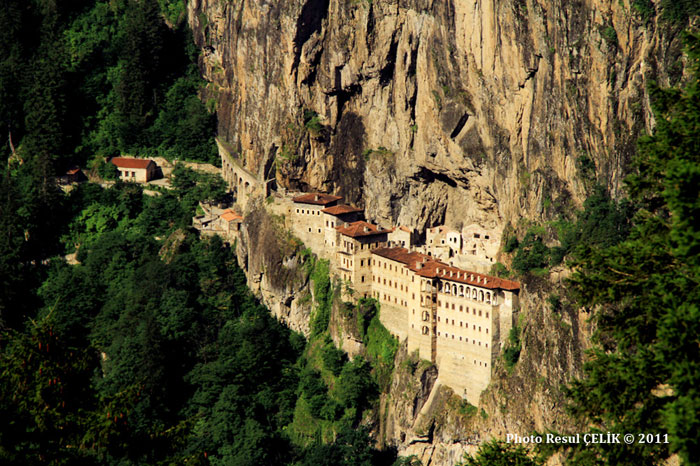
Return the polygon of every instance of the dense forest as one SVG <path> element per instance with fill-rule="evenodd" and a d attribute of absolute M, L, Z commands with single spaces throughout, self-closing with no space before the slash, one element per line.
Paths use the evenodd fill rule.
<path fill-rule="evenodd" d="M 370 407 L 377 393 L 371 364 L 359 358 L 351 363 L 327 340 L 319 351 L 324 362 L 320 368 L 336 375 L 339 382 L 331 393 L 320 372 L 307 360 L 312 353 L 303 337 L 280 324 L 253 298 L 231 252 L 218 237 L 202 240 L 186 228 L 195 209 L 187 209 L 187 199 L 216 195 L 217 185 L 200 180 L 195 183 L 180 182 L 174 192 L 155 197 L 144 196 L 139 186 L 119 183 L 107 190 L 93 184 L 84 184 L 66 196 L 51 192 L 53 202 L 65 223 L 53 226 L 55 246 L 67 252 L 77 248 L 77 265 L 69 265 L 61 256 L 35 263 L 23 259 L 11 262 L 26 267 L 22 278 L 3 268 L 3 326 L 0 383 L 0 411 L 5 421 L 0 429 L 0 458 L 4 464 L 310 464 L 370 464 L 383 457 L 371 449 L 367 432 L 358 427 L 364 409 Z M 296 435 L 295 413 L 308 404 L 311 417 L 333 422 L 334 442 Z M 179 177 L 191 180 L 197 174 L 182 172 Z M 3 194 L 14 188 L 4 179 Z M 3 259 L 15 259 L 3 248 Z M 318 328 L 320 342 L 325 329 Z"/>
<path fill-rule="evenodd" d="M 0 126 L 3 134 L 2 159 L 11 155 L 17 159 L 43 158 L 56 169 L 99 162 L 99 157 L 130 153 L 139 155 L 218 162 L 213 137 L 217 121 L 196 95 L 203 84 L 196 65 L 197 52 L 184 19 L 184 2 L 161 2 L 165 17 L 157 1 L 118 0 L 114 1 L 79 0 L 68 2 L 49 0 L 4 0 L 0 9 Z"/>
<path fill-rule="evenodd" d="M 416 464 L 415 460 L 375 449 L 367 425 L 377 409 L 379 392 L 387 389 L 398 344 L 380 324 L 372 299 L 344 309 L 355 317 L 367 354 L 352 361 L 330 341 L 328 329 L 331 306 L 338 289 L 328 276 L 328 264 L 300 250 L 314 289 L 315 307 L 308 340 L 279 323 L 250 293 L 229 245 L 216 238 L 200 238 L 188 227 L 199 201 L 220 198 L 226 189 L 221 179 L 176 166 L 172 189 L 151 197 L 134 184 L 84 184 L 66 193 L 57 188 L 54 177 L 75 164 L 100 170 L 105 157 L 124 153 L 217 163 L 214 139 L 216 119 L 198 96 L 203 85 L 196 66 L 197 55 L 185 23 L 183 1 L 157 0 L 3 0 L 0 6 L 0 128 L 2 136 L 0 190 L 0 416 L 0 463 L 5 464 L 127 464 L 327 465 Z M 589 311 L 597 331 L 583 378 L 567 386 L 571 411 L 590 432 L 669 434 L 669 442 L 562 446 L 558 451 L 572 464 L 660 464 L 675 453 L 687 464 L 699 464 L 700 360 L 700 285 L 700 68 L 700 36 L 686 34 L 687 72 L 678 89 L 651 89 L 656 128 L 641 140 L 624 200 L 612 200 L 603 186 L 594 187 L 583 211 L 545 228 L 534 224 L 525 235 L 504 237 L 504 251 L 513 257 L 511 272 L 504 265 L 494 271 L 524 280 L 564 261 L 574 269 L 567 295 L 549 297 L 553 312 L 565 304 Z M 555 451 L 545 447 L 530 451 L 495 442 L 484 444 L 465 464 L 540 464 Z M 518 351 L 506 351 L 507 364 L 517 364 Z"/>

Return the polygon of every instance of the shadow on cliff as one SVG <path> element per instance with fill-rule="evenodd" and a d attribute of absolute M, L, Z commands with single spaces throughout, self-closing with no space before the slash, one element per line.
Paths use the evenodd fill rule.
<path fill-rule="evenodd" d="M 333 158 L 333 168 L 330 176 L 337 194 L 344 197 L 345 202 L 357 204 L 361 201 L 362 197 L 365 161 L 362 155 L 363 147 L 363 142 L 365 138 L 365 127 L 360 116 L 352 112 L 345 112 L 342 117 L 337 127 L 336 133 L 332 140 L 330 152 Z"/>

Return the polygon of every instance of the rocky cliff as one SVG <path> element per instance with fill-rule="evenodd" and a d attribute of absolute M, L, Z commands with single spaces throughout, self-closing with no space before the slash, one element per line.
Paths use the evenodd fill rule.
<path fill-rule="evenodd" d="M 216 103 L 220 136 L 234 146 L 243 164 L 264 179 L 275 177 L 281 187 L 335 192 L 365 207 L 371 220 L 418 226 L 476 221 L 486 225 L 503 225 L 520 217 L 537 218 L 580 204 L 585 197 L 587 182 L 593 175 L 617 193 L 639 131 L 651 123 L 646 86 L 650 81 L 675 82 L 681 74 L 678 31 L 640 18 L 628 0 L 471 0 L 322 0 L 268 1 L 188 0 L 189 20 L 202 51 L 201 66 L 209 85 L 205 98 Z"/>

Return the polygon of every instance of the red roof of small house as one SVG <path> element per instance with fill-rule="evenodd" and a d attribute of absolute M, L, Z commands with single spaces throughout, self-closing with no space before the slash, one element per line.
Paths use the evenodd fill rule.
<path fill-rule="evenodd" d="M 119 157 L 115 157 L 111 159 L 111 163 L 118 167 L 122 168 L 139 169 L 147 169 L 150 164 L 154 164 L 156 163 L 149 159 L 142 159 Z"/>
<path fill-rule="evenodd" d="M 222 213 L 221 218 L 224 220 L 229 222 L 237 220 L 243 220 L 243 217 L 231 209 L 227 209 Z"/>
<path fill-rule="evenodd" d="M 364 221 L 357 221 L 351 223 L 346 226 L 339 226 L 335 228 L 342 234 L 354 238 L 389 233 L 394 230 L 383 229 L 380 227 Z"/>
<path fill-rule="evenodd" d="M 335 216 L 349 213 L 353 213 L 362 212 L 363 209 L 358 208 L 343 204 L 329 207 L 322 210 L 322 212 Z"/>
<path fill-rule="evenodd" d="M 309 193 L 302 195 L 293 198 L 293 202 L 298 203 L 310 204 L 317 205 L 323 205 L 325 206 L 336 202 L 343 197 L 331 195 L 319 193 Z"/>

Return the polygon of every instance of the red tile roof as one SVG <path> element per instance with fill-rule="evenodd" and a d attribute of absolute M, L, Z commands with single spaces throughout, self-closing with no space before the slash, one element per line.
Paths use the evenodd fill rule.
<path fill-rule="evenodd" d="M 358 208 L 343 204 L 329 207 L 322 210 L 322 212 L 332 215 L 340 215 L 348 213 L 353 213 L 362 212 L 363 209 Z"/>
<path fill-rule="evenodd" d="M 404 248 L 394 247 L 392 248 L 378 248 L 372 251 L 373 254 L 408 265 L 417 261 L 432 260 L 430 256 L 417 252 L 410 252 Z"/>
<path fill-rule="evenodd" d="M 125 157 L 115 157 L 111 159 L 111 163 L 118 167 L 125 168 L 142 169 L 146 169 L 150 164 L 154 164 L 156 163 L 149 159 L 123 158 Z"/>
<path fill-rule="evenodd" d="M 416 252 L 410 252 L 403 248 L 378 248 L 371 253 L 406 264 L 410 270 L 421 276 L 428 278 L 438 278 L 450 281 L 467 284 L 488 289 L 520 290 L 520 286 L 518 282 L 508 280 L 464 270 L 457 268 L 436 260 L 429 256 Z"/>
<path fill-rule="evenodd" d="M 243 217 L 231 209 L 226 209 L 222 214 L 220 217 L 226 221 L 243 220 Z"/>
<path fill-rule="evenodd" d="M 342 235 L 353 237 L 359 237 L 390 233 L 393 230 L 383 229 L 375 225 L 362 221 L 357 221 L 349 224 L 347 227 L 341 226 L 335 227 Z"/>
<path fill-rule="evenodd" d="M 325 206 L 336 202 L 343 197 L 331 195 L 319 193 L 309 193 L 302 195 L 293 198 L 293 202 L 298 203 L 310 204 L 317 205 L 323 205 Z"/>
<path fill-rule="evenodd" d="M 456 282 L 489 289 L 501 289 L 513 291 L 520 289 L 520 284 L 517 282 L 474 272 L 464 270 L 435 261 L 424 263 L 422 268 L 415 263 L 410 268 L 420 275 L 429 278 L 439 278 L 445 280 Z"/>

